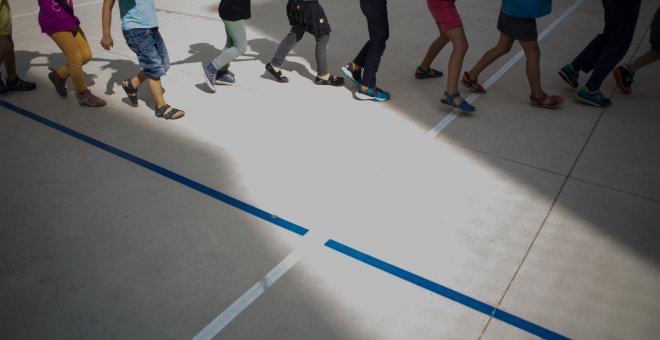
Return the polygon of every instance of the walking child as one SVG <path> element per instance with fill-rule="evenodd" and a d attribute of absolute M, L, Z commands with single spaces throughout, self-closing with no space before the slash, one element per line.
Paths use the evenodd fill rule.
<path fill-rule="evenodd" d="M 202 63 L 201 67 L 205 82 L 210 90 L 215 92 L 215 84 L 228 85 L 232 85 L 236 82 L 233 74 L 229 72 L 230 62 L 246 52 L 247 45 L 245 21 L 251 17 L 251 5 L 250 0 L 222 0 L 219 4 L 218 9 L 219 15 L 224 23 L 227 40 L 224 50 L 213 60 L 209 63 Z"/>
<path fill-rule="evenodd" d="M 357 99 L 362 100 L 369 100 L 379 102 L 390 100 L 391 94 L 382 90 L 376 86 L 376 76 L 389 36 L 389 25 L 387 7 L 387 0 L 360 0 L 360 7 L 367 20 L 369 39 L 365 44 L 353 61 L 348 63 L 341 68 L 342 72 L 358 86 L 358 90 L 354 94 Z"/>
<path fill-rule="evenodd" d="M 327 48 L 330 38 L 331 29 L 328 21 L 323 9 L 317 0 L 289 0 L 286 6 L 286 10 L 291 28 L 287 36 L 283 39 L 270 63 L 266 64 L 266 70 L 279 82 L 285 83 L 288 82 L 288 77 L 282 75 L 281 67 L 286 57 L 297 42 L 301 40 L 305 32 L 312 34 L 316 40 L 315 54 L 317 66 L 317 74 L 314 83 L 318 85 L 328 85 L 339 86 L 344 83 L 344 78 L 334 76 L 328 72 L 327 59 Z"/>
<path fill-rule="evenodd" d="M 5 81 L 3 81 L 0 73 L 0 94 L 6 93 L 9 91 L 28 91 L 36 89 L 36 84 L 34 83 L 23 80 L 18 77 L 16 71 L 16 61 L 14 48 L 14 44 L 12 38 L 12 19 L 11 10 L 7 0 L 0 0 L 0 64 L 5 64 L 6 76 Z"/>
<path fill-rule="evenodd" d="M 84 33 L 80 27 L 80 21 L 74 14 L 73 0 L 37 0 L 40 8 L 38 19 L 42 32 L 49 35 L 67 57 L 67 63 L 56 70 L 52 70 L 48 76 L 58 94 L 62 97 L 67 97 L 66 80 L 71 77 L 76 89 L 76 96 L 80 106 L 98 107 L 106 105 L 106 101 L 92 94 L 85 82 L 82 66 L 90 61 L 92 57 L 92 53 Z"/>
<path fill-rule="evenodd" d="M 604 9 L 605 23 L 603 31 L 590 42 L 571 63 L 567 64 L 559 70 L 559 74 L 564 81 L 576 90 L 579 86 L 579 72 L 592 73 L 586 84 L 580 88 L 576 94 L 577 99 L 587 104 L 598 107 L 606 107 L 611 105 L 611 101 L 604 95 L 600 89 L 603 81 L 625 55 L 632 40 L 641 5 L 641 0 L 601 0 Z"/>
<path fill-rule="evenodd" d="M 549 95 L 542 89 L 540 71 L 540 52 L 536 19 L 550 13 L 552 8 L 552 0 L 529 0 L 524 2 L 513 0 L 503 0 L 498 20 L 497 27 L 500 32 L 499 40 L 496 46 L 488 50 L 472 68 L 464 73 L 461 81 L 463 85 L 469 88 L 475 93 L 486 93 L 485 89 L 477 82 L 478 77 L 483 70 L 499 58 L 509 52 L 513 44 L 517 40 L 523 49 L 526 60 L 526 73 L 531 93 L 529 97 L 532 106 L 554 109 L 558 108 L 564 101 L 562 97 L 557 95 Z"/>
<path fill-rule="evenodd" d="M 624 94 L 631 94 L 631 86 L 636 71 L 643 67 L 660 59 L 660 7 L 658 7 L 653 18 L 650 30 L 650 38 L 651 48 L 643 54 L 638 57 L 629 64 L 623 64 L 614 69 L 613 73 L 618 87 Z"/>
<path fill-rule="evenodd" d="M 122 25 L 122 31 L 128 46 L 137 56 L 141 69 L 134 77 L 122 81 L 122 86 L 128 97 L 130 104 L 134 107 L 138 106 L 137 92 L 139 87 L 146 81 L 151 94 L 155 102 L 155 113 L 156 117 L 167 119 L 177 119 L 183 117 L 185 112 L 170 106 L 165 101 L 161 84 L 161 77 L 165 75 L 170 65 L 168 53 L 164 42 L 158 28 L 157 15 L 153 0 L 118 0 Z M 112 11 L 116 0 L 104 0 L 102 16 L 103 35 L 101 44 L 106 50 L 110 50 L 114 44 L 111 33 Z"/>
<path fill-rule="evenodd" d="M 431 44 L 423 60 L 417 69 L 415 75 L 419 79 L 430 78 L 442 76 L 442 73 L 431 68 L 431 64 L 445 45 L 451 41 L 453 48 L 448 65 L 446 87 L 441 102 L 465 112 L 472 112 L 477 109 L 461 97 L 458 88 L 458 83 L 464 58 L 468 48 L 468 44 L 463 27 L 462 21 L 458 12 L 455 6 L 455 0 L 427 0 L 427 5 L 438 27 L 440 34 Z"/>

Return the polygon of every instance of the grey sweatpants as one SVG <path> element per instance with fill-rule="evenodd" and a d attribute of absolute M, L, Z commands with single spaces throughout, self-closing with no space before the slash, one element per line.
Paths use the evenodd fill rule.
<path fill-rule="evenodd" d="M 215 69 L 224 71 L 228 69 L 230 62 L 245 52 L 247 48 L 246 30 L 244 20 L 233 21 L 223 20 L 226 32 L 227 40 L 224 50 L 212 61 L 212 64 Z"/>
<path fill-rule="evenodd" d="M 279 68 L 283 64 L 286 57 L 297 42 L 301 40 L 305 32 L 304 26 L 291 26 L 291 30 L 280 44 L 271 62 L 271 64 Z M 316 38 L 316 43 L 315 54 L 317 66 L 317 75 L 322 76 L 328 74 L 327 57 L 327 48 L 330 38 L 329 33 Z"/>

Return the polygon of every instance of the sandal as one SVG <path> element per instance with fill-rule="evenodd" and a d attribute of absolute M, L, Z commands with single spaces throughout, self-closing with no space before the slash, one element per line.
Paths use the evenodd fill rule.
<path fill-rule="evenodd" d="M 420 67 L 417 67 L 417 69 L 415 73 L 415 78 L 420 79 L 435 78 L 442 77 L 443 73 L 440 71 L 436 70 L 432 68 L 426 69 L 426 70 Z"/>
<path fill-rule="evenodd" d="M 315 84 L 320 85 L 325 85 L 340 86 L 344 84 L 344 78 L 342 77 L 337 77 L 331 74 L 330 74 L 328 79 L 322 79 L 317 76 L 314 81 Z"/>
<path fill-rule="evenodd" d="M 460 93 L 458 92 L 451 94 L 445 91 L 444 94 L 445 98 L 441 99 L 441 102 L 447 105 L 451 106 L 460 110 L 460 111 L 467 112 L 472 112 L 476 111 L 476 109 L 473 105 L 469 104 L 464 98 L 460 104 L 456 104 L 455 99 L 459 97 L 460 97 Z"/>
<path fill-rule="evenodd" d="M 473 93 L 484 94 L 486 93 L 486 91 L 482 86 L 482 85 L 477 82 L 477 79 L 471 79 L 468 72 L 466 71 L 465 71 L 462 78 L 461 83 L 472 91 Z"/>
<path fill-rule="evenodd" d="M 131 106 L 136 107 L 138 106 L 138 101 L 137 94 L 138 90 L 133 87 L 131 79 L 124 79 L 121 83 L 122 88 L 123 88 L 127 95 Z"/>
<path fill-rule="evenodd" d="M 12 83 L 7 78 L 6 83 L 6 88 L 10 91 L 30 91 L 36 89 L 36 84 L 19 78 L 17 75 L 15 79 Z"/>
<path fill-rule="evenodd" d="M 165 104 L 159 108 L 158 107 L 155 111 L 155 116 L 159 118 L 163 118 L 167 120 L 171 120 L 180 118 L 184 116 L 185 112 L 175 108 L 172 108 L 169 104 Z"/>
<path fill-rule="evenodd" d="M 276 72 L 271 64 L 272 63 L 267 63 L 265 67 L 268 72 L 274 77 L 276 78 L 275 80 L 281 83 L 286 83 L 290 80 L 285 76 L 283 76 L 281 70 Z"/>
<path fill-rule="evenodd" d="M 561 96 L 553 95 L 550 96 L 545 93 L 544 92 L 541 96 L 537 97 L 530 95 L 530 103 L 532 106 L 552 109 L 556 109 L 562 104 L 564 100 Z"/>

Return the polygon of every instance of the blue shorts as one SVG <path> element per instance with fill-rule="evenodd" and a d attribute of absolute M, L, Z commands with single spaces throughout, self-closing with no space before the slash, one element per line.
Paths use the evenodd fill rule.
<path fill-rule="evenodd" d="M 158 26 L 153 28 L 139 28 L 122 31 L 129 47 L 137 56 L 140 65 L 148 77 L 157 79 L 165 75 L 170 65 L 168 53 L 164 42 L 158 30 Z"/>

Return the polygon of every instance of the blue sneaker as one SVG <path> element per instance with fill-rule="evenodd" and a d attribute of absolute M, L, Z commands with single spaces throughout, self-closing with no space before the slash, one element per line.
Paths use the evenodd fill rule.
<path fill-rule="evenodd" d="M 586 86 L 582 86 L 576 94 L 577 99 L 587 104 L 597 107 L 607 107 L 611 105 L 611 101 L 607 98 L 605 96 L 600 89 L 594 90 L 589 90 Z"/>
<path fill-rule="evenodd" d="M 215 85 L 214 85 L 216 77 L 217 70 L 215 69 L 211 63 L 207 64 L 201 63 L 201 68 L 203 76 L 208 88 L 213 92 L 215 92 Z"/>
<path fill-rule="evenodd" d="M 345 65 L 341 67 L 341 70 L 344 75 L 355 83 L 356 85 L 361 86 L 362 80 L 361 69 L 354 68 L 354 63 L 350 62 Z"/>
<path fill-rule="evenodd" d="M 570 86 L 575 89 L 577 89 L 579 85 L 578 79 L 579 77 L 579 72 L 575 71 L 572 64 L 567 64 L 559 70 L 558 73 L 563 80 Z"/>
<path fill-rule="evenodd" d="M 228 71 L 219 71 L 216 75 L 215 84 L 220 85 L 228 85 L 230 86 L 235 84 L 235 79 L 233 75 L 233 74 Z"/>
<path fill-rule="evenodd" d="M 365 90 L 363 90 L 363 86 L 359 86 L 361 87 L 355 93 L 355 97 L 359 100 L 369 100 L 377 102 L 381 102 L 389 100 L 391 97 L 390 93 L 382 90 L 378 88 L 368 88 Z"/>

